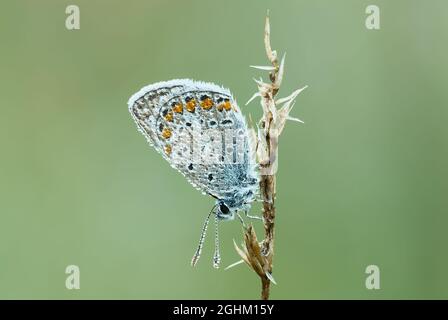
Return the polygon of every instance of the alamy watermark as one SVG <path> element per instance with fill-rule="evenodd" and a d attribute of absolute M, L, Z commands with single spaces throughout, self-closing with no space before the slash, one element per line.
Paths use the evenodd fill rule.
<path fill-rule="evenodd" d="M 71 30 L 79 30 L 80 28 L 80 10 L 78 6 L 76 5 L 70 5 L 66 7 L 65 13 L 69 15 L 66 18 L 65 23 L 66 29 Z"/>
<path fill-rule="evenodd" d="M 380 289 L 380 270 L 378 266 L 376 265 L 370 265 L 366 267 L 365 272 L 365 273 L 369 275 L 366 277 L 365 284 L 366 289 L 370 290 L 375 289 L 377 290 Z"/>
<path fill-rule="evenodd" d="M 70 265 L 66 267 L 65 272 L 68 275 L 65 282 L 65 285 L 68 290 L 79 289 L 80 289 L 80 268 L 76 265 Z"/>
<path fill-rule="evenodd" d="M 365 21 L 365 25 L 367 29 L 372 30 L 379 30 L 380 28 L 380 10 L 378 6 L 374 5 L 370 5 L 366 7 L 365 13 L 368 14 Z"/>

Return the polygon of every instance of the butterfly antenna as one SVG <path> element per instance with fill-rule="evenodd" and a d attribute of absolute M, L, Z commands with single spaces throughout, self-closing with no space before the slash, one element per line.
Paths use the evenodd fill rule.
<path fill-rule="evenodd" d="M 215 268 L 219 268 L 219 267 L 221 260 L 219 248 L 219 236 L 218 227 L 219 221 L 218 216 L 219 215 L 215 214 L 215 249 L 213 259 L 213 267 Z"/>
<path fill-rule="evenodd" d="M 200 257 L 202 250 L 209 222 L 211 214 L 212 214 L 216 207 L 216 205 L 215 205 L 207 216 L 204 222 L 204 224 L 202 228 L 201 234 L 198 246 L 196 251 L 192 258 L 191 265 L 194 267 L 198 261 Z"/>

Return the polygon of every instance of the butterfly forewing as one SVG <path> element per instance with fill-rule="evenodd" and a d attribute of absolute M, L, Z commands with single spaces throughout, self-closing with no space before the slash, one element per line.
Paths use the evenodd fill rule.
<path fill-rule="evenodd" d="M 133 96 L 128 103 L 129 109 L 138 127 L 148 141 L 172 166 L 183 174 L 191 184 L 203 192 L 220 199 L 232 197 L 237 191 L 245 188 L 249 185 L 254 185 L 255 175 L 254 171 L 255 163 L 253 152 L 249 143 L 246 123 L 236 103 L 228 90 L 214 84 L 184 80 L 173 80 L 165 82 L 161 82 L 145 87 Z"/>

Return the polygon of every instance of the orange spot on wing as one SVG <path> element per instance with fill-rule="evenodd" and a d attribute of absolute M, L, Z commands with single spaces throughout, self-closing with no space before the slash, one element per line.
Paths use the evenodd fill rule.
<path fill-rule="evenodd" d="M 171 111 L 167 113 L 165 117 L 165 120 L 171 122 L 173 121 L 173 111 L 172 113 Z"/>
<path fill-rule="evenodd" d="M 170 155 L 172 151 L 172 147 L 170 145 L 166 145 L 165 148 L 165 153 L 168 155 Z"/>
<path fill-rule="evenodd" d="M 183 105 L 180 103 L 176 104 L 175 104 L 173 108 L 173 111 L 176 113 L 182 113 L 183 111 Z"/>
<path fill-rule="evenodd" d="M 226 111 L 229 111 L 231 109 L 231 105 L 230 101 L 225 101 L 223 104 L 223 106 Z"/>
<path fill-rule="evenodd" d="M 196 111 L 195 110 L 196 103 L 195 99 L 192 99 L 186 103 L 186 107 L 187 111 L 192 112 Z"/>
<path fill-rule="evenodd" d="M 212 108 L 214 103 L 213 104 L 213 100 L 209 98 L 205 98 L 207 99 L 204 99 L 201 103 L 202 108 L 206 110 L 208 110 Z"/>
<path fill-rule="evenodd" d="M 172 134 L 171 130 L 168 128 L 164 128 L 162 132 L 162 136 L 166 139 L 170 138 Z"/>

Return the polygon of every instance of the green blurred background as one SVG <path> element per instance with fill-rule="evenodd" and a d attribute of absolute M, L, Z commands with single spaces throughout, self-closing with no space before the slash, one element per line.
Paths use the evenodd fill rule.
<path fill-rule="evenodd" d="M 273 299 L 348 298 L 448 298 L 447 207 L 448 114 L 447 1 L 331 1 L 302 0 L 294 1 L 98 1 L 7 1 L 0 4 L 0 105 L 0 298 L 139 299 L 259 298 L 260 284 L 256 276 L 244 265 L 228 271 L 211 268 L 212 240 L 209 236 L 202 259 L 195 270 L 189 266 L 204 217 L 214 202 L 196 191 L 151 148 L 137 130 L 127 110 L 127 98 L 147 83 L 185 77 L 219 83 L 232 89 L 241 106 L 257 89 L 252 78 L 263 74 L 247 66 L 266 64 L 262 39 L 265 13 L 270 8 L 273 47 L 281 53 L 287 51 L 286 72 L 280 97 L 306 84 L 310 87 L 299 96 L 293 115 L 305 120 L 304 126 L 290 122 L 281 138 L 277 204 L 278 212 L 274 277 L 279 284 L 272 289 Z M 221 224 L 223 267 L 238 260 L 231 239 L 241 242 L 241 226 L 237 221 Z M 366 5 L 377 4 L 381 11 L 381 31 L 367 30 L 364 25 Z M 74 3 L 81 9 L 81 30 L 69 31 L 65 28 L 65 8 Z M 65 267 L 73 263 L 81 268 L 81 290 L 65 289 Z M 365 268 L 372 263 L 381 269 L 381 290 L 365 289 Z M 242 110 L 258 119 L 261 109 L 255 102 Z"/>

